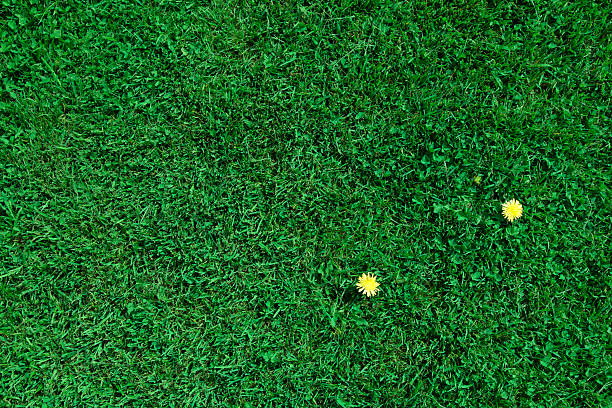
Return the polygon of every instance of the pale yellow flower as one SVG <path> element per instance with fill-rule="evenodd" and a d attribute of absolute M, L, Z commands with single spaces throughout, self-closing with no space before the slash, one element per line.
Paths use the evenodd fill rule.
<path fill-rule="evenodd" d="M 380 289 L 378 288 L 380 284 L 376 280 L 377 276 L 363 273 L 356 285 L 359 291 L 369 297 L 376 294 Z"/>
<path fill-rule="evenodd" d="M 523 207 L 521 203 L 514 199 L 502 204 L 502 214 L 508 221 L 512 222 L 516 219 L 522 216 L 523 212 Z"/>

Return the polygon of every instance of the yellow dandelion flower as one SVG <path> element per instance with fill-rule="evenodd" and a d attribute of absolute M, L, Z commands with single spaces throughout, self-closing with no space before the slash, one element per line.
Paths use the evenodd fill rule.
<path fill-rule="evenodd" d="M 376 281 L 377 276 L 363 273 L 360 278 L 359 276 L 359 280 L 356 285 L 359 291 L 369 297 L 373 295 L 376 295 L 379 290 L 381 290 L 377 287 L 381 284 Z"/>
<path fill-rule="evenodd" d="M 508 221 L 512 222 L 516 219 L 522 216 L 523 212 L 523 207 L 521 203 L 514 199 L 502 204 L 502 214 Z"/>

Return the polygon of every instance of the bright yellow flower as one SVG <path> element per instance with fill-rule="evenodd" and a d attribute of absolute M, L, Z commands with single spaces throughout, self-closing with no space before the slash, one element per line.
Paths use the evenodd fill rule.
<path fill-rule="evenodd" d="M 520 202 L 514 199 L 502 204 L 502 214 L 508 221 L 512 222 L 516 219 L 522 216 L 523 212 L 523 207 Z"/>
<path fill-rule="evenodd" d="M 376 295 L 379 290 L 381 290 L 377 287 L 381 284 L 376 281 L 377 276 L 363 273 L 356 285 L 359 291 L 369 297 L 373 295 Z"/>

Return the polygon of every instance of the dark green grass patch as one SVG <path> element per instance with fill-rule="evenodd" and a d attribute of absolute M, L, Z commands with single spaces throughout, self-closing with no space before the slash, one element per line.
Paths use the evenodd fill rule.
<path fill-rule="evenodd" d="M 337 2 L 39 1 L 0 1 L 0 405 L 13 407 L 72 406 L 111 407 L 255 406 L 390 407 L 488 406 L 497 407 L 599 407 L 610 405 L 611 265 L 610 28 L 608 2 L 515 1 L 403 2 L 357 0 Z M 383 291 L 369 300 L 354 289 L 359 275 L 375 272 Z M 501 204 L 514 197 L 524 205 L 524 215 L 511 225 L 501 217 Z"/>

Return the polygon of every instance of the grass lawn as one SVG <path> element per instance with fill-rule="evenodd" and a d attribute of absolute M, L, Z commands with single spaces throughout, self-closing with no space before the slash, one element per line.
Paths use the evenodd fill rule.
<path fill-rule="evenodd" d="M 340 1 L 132 0 L 0 0 L 0 407 L 607 407 L 612 405 L 612 226 L 612 63 L 612 4 L 607 1 L 428 1 L 344 0 Z M 355 286 L 363 273 L 376 274 L 381 291 L 368 299 Z M 524 206 L 523 216 L 510 223 L 502 217 L 502 204 L 513 198 Z"/>

